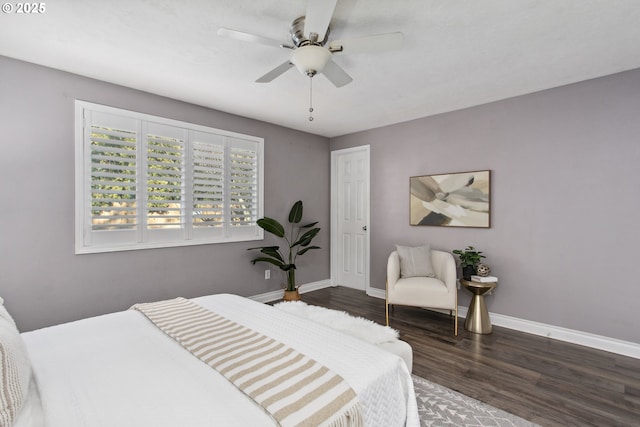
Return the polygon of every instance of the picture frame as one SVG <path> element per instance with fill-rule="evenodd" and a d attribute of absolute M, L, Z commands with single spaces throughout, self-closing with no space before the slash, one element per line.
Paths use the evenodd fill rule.
<path fill-rule="evenodd" d="M 491 228 L 491 170 L 481 170 L 476 171 L 416 176 L 410 177 L 410 225 L 417 226 L 435 226 L 454 227 Z"/>

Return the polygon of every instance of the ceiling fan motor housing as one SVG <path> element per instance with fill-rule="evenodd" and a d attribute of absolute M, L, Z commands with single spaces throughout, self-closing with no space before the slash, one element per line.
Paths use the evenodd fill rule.
<path fill-rule="evenodd" d="M 311 33 L 306 36 L 304 32 L 305 20 L 305 16 L 300 16 L 294 20 L 290 28 L 290 35 L 293 42 L 296 47 L 300 47 L 310 45 L 324 46 L 328 40 L 329 34 L 329 28 L 327 28 L 324 39 L 322 40 L 317 40 L 318 35 L 315 33 Z"/>

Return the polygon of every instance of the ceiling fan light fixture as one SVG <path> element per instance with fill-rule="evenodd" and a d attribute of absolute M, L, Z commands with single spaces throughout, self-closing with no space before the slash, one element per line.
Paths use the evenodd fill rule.
<path fill-rule="evenodd" d="M 308 45 L 297 48 L 293 51 L 290 58 L 290 62 L 294 64 L 299 71 L 307 76 L 312 77 L 316 74 L 321 72 L 331 57 L 329 50 L 319 46 L 312 45 Z"/>

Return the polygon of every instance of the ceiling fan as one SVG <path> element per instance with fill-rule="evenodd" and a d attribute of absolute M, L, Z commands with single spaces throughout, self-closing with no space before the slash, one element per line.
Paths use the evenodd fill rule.
<path fill-rule="evenodd" d="M 223 28 L 218 29 L 218 35 L 243 41 L 290 49 L 291 53 L 289 59 L 257 79 L 257 83 L 268 83 L 283 74 L 294 66 L 302 73 L 311 78 L 317 74 L 322 74 L 337 87 L 341 87 L 351 82 L 353 78 L 330 58 L 335 54 L 360 53 L 372 53 L 390 50 L 400 47 L 404 35 L 400 32 L 372 35 L 342 40 L 335 40 L 328 43 L 330 24 L 335 8 L 337 0 L 308 0 L 306 15 L 295 19 L 290 28 L 291 44 L 278 42 L 272 39 L 239 31 Z"/>

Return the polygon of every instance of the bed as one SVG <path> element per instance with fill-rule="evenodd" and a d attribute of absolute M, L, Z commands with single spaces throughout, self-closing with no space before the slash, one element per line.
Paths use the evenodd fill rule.
<path fill-rule="evenodd" d="M 135 309 L 86 319 L 21 334 L 19 342 L 11 344 L 10 317 L 3 306 L 0 320 L 5 319 L 0 331 L 1 350 L 14 344 L 14 357 L 20 359 L 20 345 L 26 353 L 26 361 L 15 370 L 14 380 L 26 391 L 22 404 L 12 408 L 15 427 L 35 426 L 60 427 L 167 426 L 261 426 L 278 425 L 275 418 L 222 375 L 189 352 L 178 342 L 156 327 L 145 314 Z M 418 426 L 419 422 L 411 377 L 405 364 L 400 357 L 368 343 L 320 324 L 236 295 L 221 294 L 191 299 L 188 303 L 216 314 L 276 341 L 310 358 L 340 376 L 356 394 L 364 426 Z M 10 413 L 0 413 L 0 426 L 9 425 Z M 12 375 L 5 369 L 3 383 Z"/>

